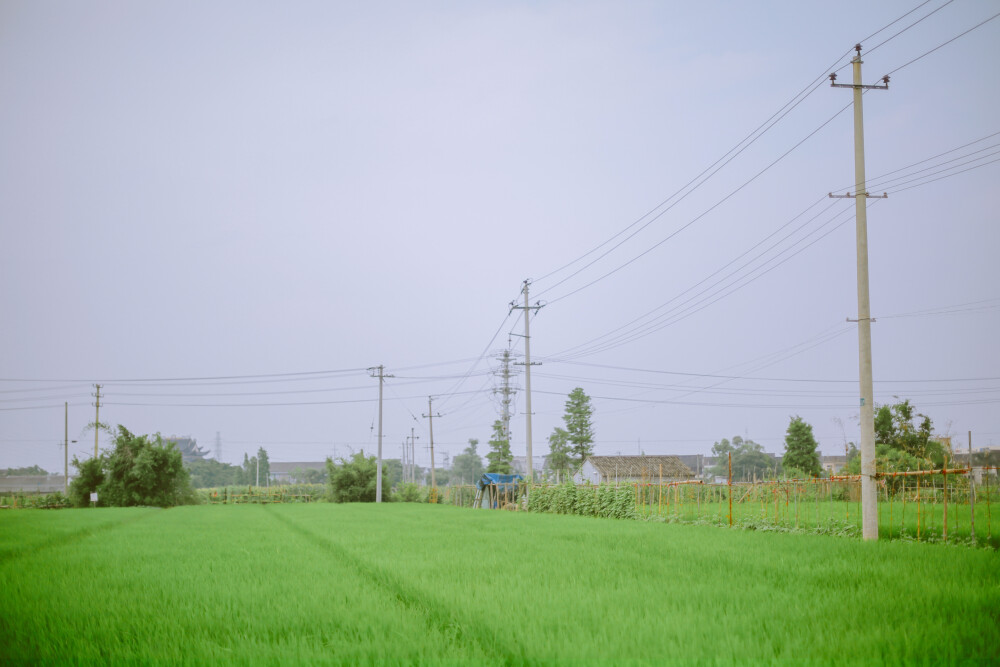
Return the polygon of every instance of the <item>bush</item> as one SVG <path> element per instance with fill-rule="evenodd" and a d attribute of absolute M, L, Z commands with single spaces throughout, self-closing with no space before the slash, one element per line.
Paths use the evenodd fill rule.
<path fill-rule="evenodd" d="M 429 499 L 429 487 L 421 486 L 414 483 L 401 483 L 396 487 L 393 500 L 397 502 L 426 503 Z"/>
<path fill-rule="evenodd" d="M 136 436 L 119 424 L 113 450 L 82 462 L 75 458 L 73 462 L 79 473 L 70 486 L 70 499 L 78 508 L 90 505 L 90 494 L 96 491 L 98 495 L 98 506 L 155 506 L 166 507 L 195 502 L 195 496 L 190 486 L 188 470 L 183 465 L 181 452 L 171 443 L 164 444 L 160 436 Z"/>

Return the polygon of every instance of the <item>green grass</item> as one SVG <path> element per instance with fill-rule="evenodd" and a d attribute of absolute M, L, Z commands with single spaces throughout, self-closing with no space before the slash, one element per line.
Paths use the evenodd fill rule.
<path fill-rule="evenodd" d="M 0 661 L 13 662 L 245 664 L 470 663 L 652 663 L 845 662 L 845 658 L 890 663 L 975 661 L 996 664 L 1000 634 L 1000 555 L 995 551 L 903 542 L 868 543 L 816 535 L 745 532 L 711 527 L 405 504 L 375 505 L 296 504 L 183 507 L 169 510 L 78 510 L 0 513 L 0 544 L 28 543 L 38 533 L 49 537 L 0 558 Z"/>

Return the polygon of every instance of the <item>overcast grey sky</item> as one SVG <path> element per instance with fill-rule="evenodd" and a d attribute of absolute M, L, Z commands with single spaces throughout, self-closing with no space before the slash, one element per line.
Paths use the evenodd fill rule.
<path fill-rule="evenodd" d="M 523 355 L 523 321 L 508 306 L 530 277 L 532 299 L 547 304 L 531 319 L 535 454 L 544 454 L 567 393 L 578 385 L 594 398 L 597 453 L 708 453 L 715 440 L 740 434 L 779 452 L 790 415 L 812 422 L 824 453 L 858 440 L 857 333 L 845 318 L 857 316 L 853 200 L 825 198 L 854 188 L 851 91 L 828 87 L 830 71 L 849 82 L 851 47 L 863 39 L 866 82 L 893 71 L 890 89 L 864 95 L 867 168 L 871 189 L 891 196 L 869 203 L 875 401 L 909 397 L 940 432 L 1000 445 L 1000 363 L 995 344 L 1000 317 L 997 206 L 1000 134 L 1000 18 L 912 61 L 999 12 L 1000 4 L 979 0 L 880 2 L 527 3 L 375 2 L 62 2 L 1 0 L 0 25 L 0 467 L 36 464 L 62 470 L 63 402 L 69 401 L 70 454 L 92 454 L 93 383 L 104 384 L 101 418 L 140 433 L 191 435 L 209 450 L 221 433 L 223 461 L 237 462 L 263 444 L 274 461 L 301 461 L 376 449 L 377 384 L 364 369 L 385 364 L 385 456 L 396 457 L 412 426 L 419 437 L 418 461 L 428 463 L 427 395 L 434 395 L 436 450 L 456 456 L 472 436 L 485 443 L 497 414 L 495 356 L 508 346 Z M 524 392 L 511 427 L 515 454 L 525 451 Z"/>

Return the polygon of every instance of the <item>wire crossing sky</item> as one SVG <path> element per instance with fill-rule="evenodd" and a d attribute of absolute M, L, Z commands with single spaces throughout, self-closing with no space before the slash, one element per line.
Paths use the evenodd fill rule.
<path fill-rule="evenodd" d="M 223 460 L 234 462 L 266 445 L 273 461 L 311 461 L 375 448 L 378 384 L 365 369 L 385 366 L 385 448 L 389 453 L 416 429 L 418 463 L 429 465 L 426 400 L 433 395 L 435 448 L 454 457 L 475 437 L 482 453 L 498 411 L 498 357 L 507 348 L 523 363 L 525 313 L 530 313 L 535 454 L 544 454 L 568 393 L 578 385 L 593 397 L 597 453 L 709 453 L 713 442 L 739 434 L 780 453 L 790 416 L 813 423 L 822 450 L 835 454 L 858 435 L 855 253 L 852 203 L 827 196 L 853 190 L 853 126 L 846 99 L 829 88 L 828 74 L 844 71 L 860 41 L 866 81 L 891 74 L 889 91 L 864 98 L 868 189 L 890 197 L 868 202 L 875 402 L 909 399 L 963 447 L 969 430 L 975 447 L 1000 444 L 1000 362 L 994 341 L 1000 318 L 996 184 L 1000 171 L 1000 14 L 988 4 L 959 0 L 840 4 L 835 12 L 811 3 L 431 3 L 57 2 L 13 0 L 0 5 L 0 229 L 0 468 L 31 465 L 61 471 L 64 402 L 69 408 L 70 453 L 85 457 L 93 440 L 94 383 L 101 383 L 101 420 L 136 432 L 194 436 L 209 450 L 220 433 Z M 523 379 L 515 378 L 512 450 L 525 453 Z M 515 311 L 525 279 L 540 310 Z"/>

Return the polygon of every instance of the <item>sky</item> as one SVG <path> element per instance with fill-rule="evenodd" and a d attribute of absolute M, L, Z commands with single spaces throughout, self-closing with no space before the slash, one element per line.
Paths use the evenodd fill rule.
<path fill-rule="evenodd" d="M 101 384 L 101 421 L 140 433 L 187 436 L 233 464 L 263 445 L 272 461 L 314 461 L 378 450 L 378 382 L 368 369 L 384 365 L 383 452 L 395 459 L 413 428 L 418 464 L 430 462 L 429 409 L 439 467 L 477 437 L 483 455 L 499 408 L 498 356 L 506 349 L 525 362 L 524 287 L 529 285 L 532 424 L 533 454 L 541 456 L 575 386 L 592 396 L 596 454 L 709 454 L 715 441 L 739 435 L 780 454 L 790 417 L 806 419 L 827 455 L 859 440 L 856 248 L 853 200 L 827 197 L 855 191 L 852 91 L 829 86 L 828 74 L 850 83 L 853 46 L 862 42 L 863 80 L 871 85 L 890 73 L 889 90 L 870 90 L 862 97 L 868 191 L 868 228 L 875 401 L 882 405 L 907 398 L 959 447 L 1000 445 L 1000 286 L 997 180 L 1000 173 L 1000 21 L 997 4 L 978 0 L 816 3 L 490 2 L 151 2 L 0 0 L 0 467 L 36 465 L 61 473 L 66 415 L 70 458 L 93 456 L 94 385 Z M 526 451 L 526 367 L 516 366 L 512 450 Z"/>

